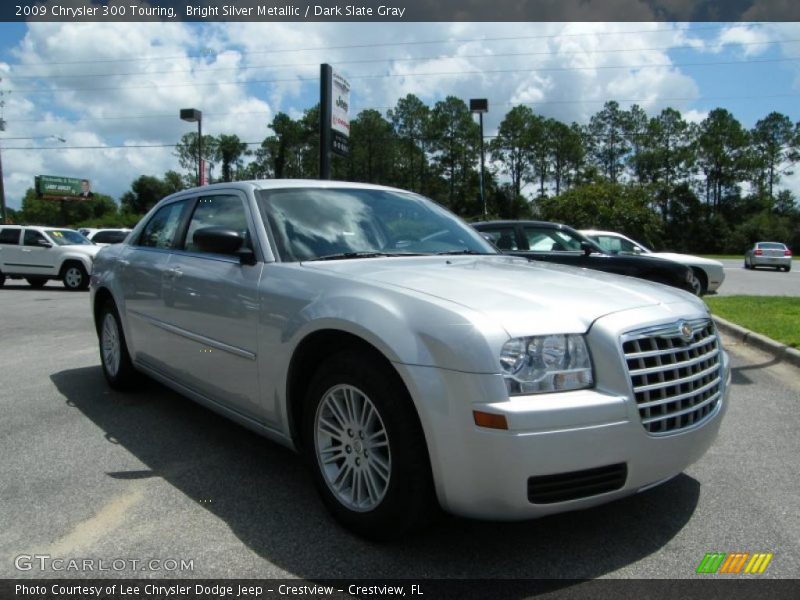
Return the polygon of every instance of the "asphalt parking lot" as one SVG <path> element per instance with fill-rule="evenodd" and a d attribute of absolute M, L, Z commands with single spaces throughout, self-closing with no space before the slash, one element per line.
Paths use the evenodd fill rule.
<path fill-rule="evenodd" d="M 800 266 L 799 261 L 793 261 L 793 268 L 789 273 L 765 267 L 760 267 L 754 270 L 743 269 L 743 259 L 721 259 L 724 266 L 725 279 L 717 294 L 721 296 L 730 295 L 786 296 L 800 296 Z"/>
<path fill-rule="evenodd" d="M 146 571 L 130 568 L 102 576 L 366 578 L 379 577 L 428 578 L 692 578 L 706 551 L 776 553 L 763 577 L 796 577 L 800 569 L 800 461 L 799 371 L 745 347 L 729 345 L 734 365 L 734 383 L 728 413 L 716 444 L 701 461 L 670 482 L 639 495 L 595 509 L 523 523 L 488 523 L 445 517 L 420 537 L 381 546 L 354 537 L 333 523 L 319 501 L 301 460 L 289 451 L 260 438 L 152 382 L 133 396 L 110 391 L 101 374 L 87 293 L 70 293 L 54 282 L 39 291 L 10 281 L 0 292 L 0 483 L 0 577 L 89 577 L 98 574 L 17 569 L 19 555 L 45 554 L 62 558 L 193 560 L 193 569 L 182 572 Z M 784 274 L 763 273 L 767 276 L 786 279 Z"/>

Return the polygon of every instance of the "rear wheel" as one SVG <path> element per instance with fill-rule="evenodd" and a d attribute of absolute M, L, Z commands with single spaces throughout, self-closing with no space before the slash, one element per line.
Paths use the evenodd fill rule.
<path fill-rule="evenodd" d="M 5 275 L 1 272 L 0 273 L 0 286 L 1 288 L 4 284 L 6 279 Z"/>
<path fill-rule="evenodd" d="M 69 290 L 74 291 L 87 289 L 89 285 L 89 276 L 82 264 L 78 263 L 69 263 L 64 267 L 62 275 L 62 280 L 65 287 Z"/>
<path fill-rule="evenodd" d="M 133 366 L 127 347 L 119 316 L 115 304 L 109 300 L 103 305 L 98 323 L 98 331 L 101 361 L 103 372 L 110 386 L 115 389 L 124 390 L 133 388 L 138 379 L 138 373 Z"/>
<path fill-rule="evenodd" d="M 26 280 L 31 287 L 38 288 L 42 288 L 47 283 L 47 279 L 43 278 L 34 277 L 26 278 Z"/>
<path fill-rule="evenodd" d="M 340 523 L 363 537 L 380 540 L 397 538 L 427 522 L 432 513 L 434 495 L 428 455 L 419 419 L 401 381 L 391 367 L 369 353 L 354 351 L 333 356 L 324 362 L 314 375 L 305 400 L 303 418 L 304 446 L 317 488 L 327 508 Z"/>

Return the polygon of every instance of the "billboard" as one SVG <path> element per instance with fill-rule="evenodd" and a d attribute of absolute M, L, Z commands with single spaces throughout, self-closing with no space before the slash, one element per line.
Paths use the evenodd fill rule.
<path fill-rule="evenodd" d="M 346 78 L 339 71 L 332 71 L 331 117 L 331 129 L 332 133 L 331 150 L 340 155 L 347 156 L 349 149 L 350 121 L 349 117 L 350 95 L 350 85 Z"/>
<path fill-rule="evenodd" d="M 35 190 L 38 197 L 45 199 L 68 200 L 87 200 L 93 197 L 90 181 L 86 179 L 46 175 L 35 176 Z"/>

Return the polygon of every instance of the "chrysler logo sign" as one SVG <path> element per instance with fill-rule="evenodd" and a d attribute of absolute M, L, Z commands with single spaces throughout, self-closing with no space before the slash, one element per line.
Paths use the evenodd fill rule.
<path fill-rule="evenodd" d="M 692 328 L 689 323 L 684 321 L 679 323 L 678 327 L 681 338 L 684 342 L 691 342 L 693 338 L 693 332 Z"/>

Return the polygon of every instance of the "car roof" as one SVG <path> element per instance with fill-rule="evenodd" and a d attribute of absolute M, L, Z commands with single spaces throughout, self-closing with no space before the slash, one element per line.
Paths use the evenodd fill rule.
<path fill-rule="evenodd" d="M 603 235 L 621 237 L 627 237 L 622 234 L 618 232 L 602 230 L 588 229 L 579 229 L 580 232 L 586 235 Z"/>
<path fill-rule="evenodd" d="M 194 194 L 201 191 L 205 192 L 223 189 L 260 190 L 295 188 L 340 189 L 366 189 L 413 193 L 408 190 L 375 184 L 341 181 L 310 179 L 263 179 L 259 180 L 253 180 L 217 183 L 183 190 L 169 197 L 175 197 Z"/>

